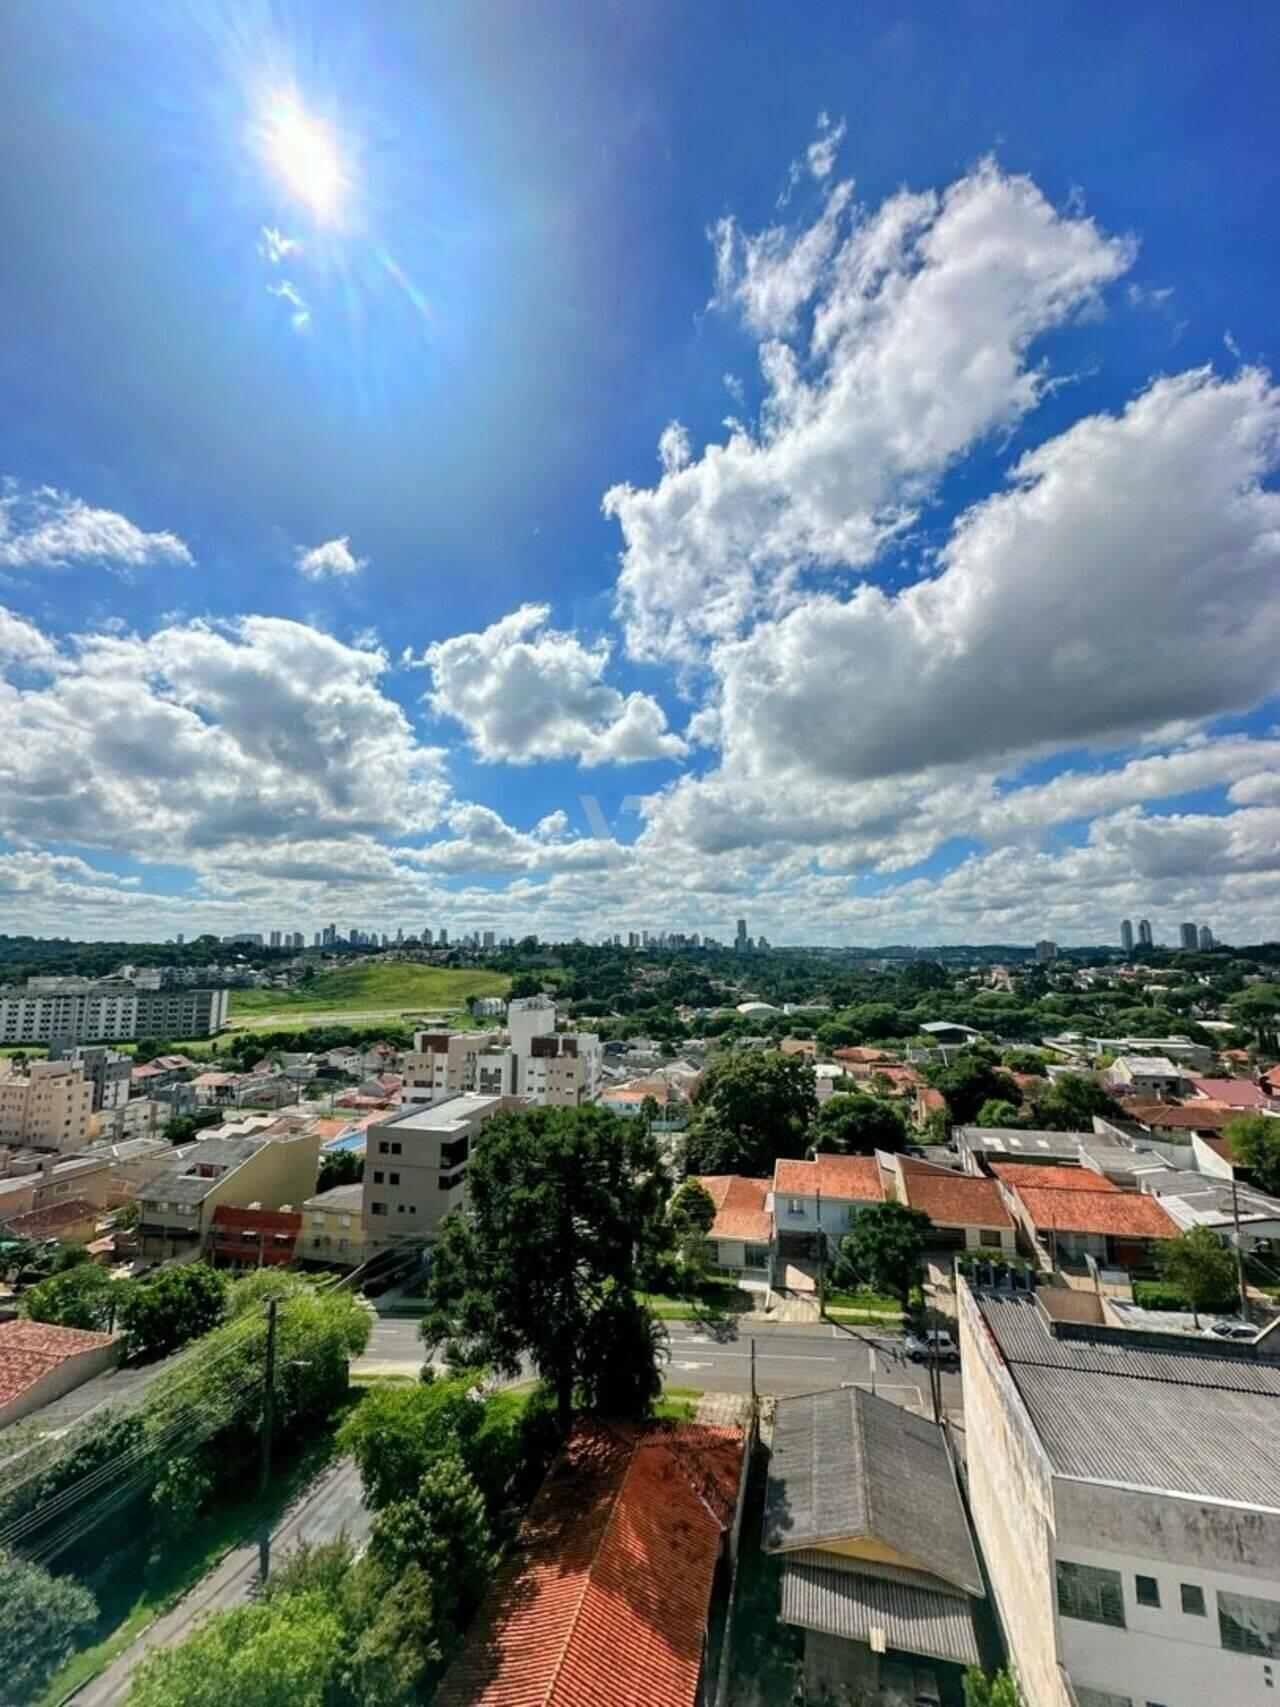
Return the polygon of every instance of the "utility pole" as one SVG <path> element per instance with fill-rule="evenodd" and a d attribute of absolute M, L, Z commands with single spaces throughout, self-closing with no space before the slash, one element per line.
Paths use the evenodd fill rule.
<path fill-rule="evenodd" d="M 825 1314 L 824 1281 L 825 1235 L 821 1219 L 822 1201 L 820 1186 L 816 1188 L 816 1200 L 818 1252 L 818 1301 L 820 1318 Z"/>
<path fill-rule="evenodd" d="M 1232 1206 L 1235 1240 L 1235 1254 L 1241 1315 L 1245 1320 L 1249 1320 L 1249 1314 L 1244 1271 L 1238 1203 L 1238 1181 L 1233 1164 L 1231 1182 Z"/>
<path fill-rule="evenodd" d="M 260 1488 L 265 1491 L 270 1475 L 271 1452 L 274 1417 L 274 1387 L 277 1313 L 278 1299 L 273 1297 L 268 1302 L 267 1330 L 261 1441 L 260 1478 Z"/>
<path fill-rule="evenodd" d="M 753 1333 L 750 1340 L 750 1387 L 753 1411 L 758 1399 L 756 1379 L 756 1341 Z"/>

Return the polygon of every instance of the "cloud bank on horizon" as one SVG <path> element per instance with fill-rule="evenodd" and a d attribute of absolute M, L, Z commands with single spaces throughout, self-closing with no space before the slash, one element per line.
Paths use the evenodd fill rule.
<path fill-rule="evenodd" d="M 1071 377 L 1051 365 L 1051 335 L 1101 321 L 1134 265 L 1139 245 L 987 159 L 949 184 L 864 205 L 838 167 L 844 124 L 825 115 L 769 227 L 753 232 L 728 215 L 711 228 L 712 303 L 739 326 L 757 370 L 757 399 L 700 446 L 681 421 L 654 422 L 657 477 L 592 494 L 617 532 L 616 581 L 587 624 L 537 601 L 398 657 L 371 632 L 340 638 L 343 618 L 187 614 L 167 592 L 149 628 L 110 619 L 73 635 L 18 609 L 0 608 L 0 924 L 11 930 L 132 936 L 240 928 L 314 928 L 331 917 L 383 928 L 431 922 L 563 935 L 643 928 L 714 930 L 744 911 L 777 942 L 1109 940 L 1121 915 L 1206 919 L 1228 941 L 1280 935 L 1280 732 L 1237 726 L 1276 694 L 1280 652 L 1280 392 L 1262 367 L 1240 362 L 1154 374 L 1118 407 L 1036 434 L 1037 409 Z M 130 577 L 190 571 L 181 599 L 198 609 L 201 543 L 59 490 L 0 488 L 0 592 L 76 568 Z M 585 796 L 648 765 L 638 803 L 599 837 L 574 792 L 552 791 L 526 828 L 468 793 L 463 775 L 526 773 L 553 762 L 572 767 Z M 321 600 L 358 589 L 369 560 L 319 530 L 292 560 Z"/>

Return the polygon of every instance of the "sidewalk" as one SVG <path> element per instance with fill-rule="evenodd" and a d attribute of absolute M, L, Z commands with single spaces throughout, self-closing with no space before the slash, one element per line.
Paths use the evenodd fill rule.
<path fill-rule="evenodd" d="M 261 1578 L 264 1559 L 268 1570 L 305 1542 L 331 1541 L 344 1532 L 359 1544 L 366 1539 L 372 1519 L 363 1504 L 360 1480 L 353 1461 L 348 1457 L 327 1469 L 278 1521 L 269 1535 L 240 1543 L 171 1610 L 163 1614 L 98 1675 L 65 1700 L 77 1707 L 114 1707 L 128 1698 L 134 1670 L 148 1650 L 159 1644 L 174 1645 L 190 1634 L 203 1617 L 241 1603 Z"/>

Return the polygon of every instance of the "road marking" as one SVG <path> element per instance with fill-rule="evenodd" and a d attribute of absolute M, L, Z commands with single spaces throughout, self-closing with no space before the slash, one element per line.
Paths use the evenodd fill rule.
<path fill-rule="evenodd" d="M 668 1366 L 673 1369 L 686 1370 L 693 1370 L 713 1367 L 712 1363 L 692 1360 L 672 1360 Z"/>

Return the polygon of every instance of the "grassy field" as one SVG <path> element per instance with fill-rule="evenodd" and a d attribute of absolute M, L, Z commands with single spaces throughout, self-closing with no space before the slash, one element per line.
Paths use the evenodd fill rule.
<path fill-rule="evenodd" d="M 426 1009 L 461 1009 L 469 997 L 506 995 L 510 980 L 506 975 L 473 969 L 436 967 L 404 962 L 358 964 L 323 973 L 290 990 L 231 990 L 228 1017 L 232 1025 L 261 1023 L 266 1018 L 317 1020 L 323 1016 L 411 1012 Z"/>

